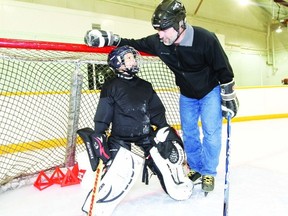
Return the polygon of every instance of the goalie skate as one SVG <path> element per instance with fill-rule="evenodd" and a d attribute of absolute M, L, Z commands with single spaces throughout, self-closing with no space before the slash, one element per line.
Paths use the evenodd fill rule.
<path fill-rule="evenodd" d="M 144 161 L 144 159 L 121 147 L 118 152 L 115 158 L 108 169 L 103 178 L 101 179 L 99 189 L 93 209 L 94 215 L 99 216 L 107 216 L 111 215 L 118 204 L 123 199 L 134 184 L 138 177 L 140 172 L 141 172 Z M 82 209 L 84 212 L 88 213 L 92 197 L 92 193 L 89 193 L 87 198 L 84 203 Z"/>

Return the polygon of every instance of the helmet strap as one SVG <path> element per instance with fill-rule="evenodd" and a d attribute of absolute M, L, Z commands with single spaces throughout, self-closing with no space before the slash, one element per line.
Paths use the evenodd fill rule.
<path fill-rule="evenodd" d="M 178 29 L 177 30 L 174 26 L 173 28 L 177 31 L 177 36 L 175 40 L 174 42 L 174 44 L 176 40 L 177 41 L 184 31 L 185 31 L 186 27 L 186 22 L 184 20 L 180 20 L 182 21 L 179 21 L 178 25 Z M 183 30 L 180 34 L 180 25 Z M 184 22 L 181 24 L 179 23 Z"/>

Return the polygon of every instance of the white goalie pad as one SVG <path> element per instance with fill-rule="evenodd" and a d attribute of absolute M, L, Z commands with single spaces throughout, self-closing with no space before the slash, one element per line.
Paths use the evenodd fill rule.
<path fill-rule="evenodd" d="M 176 163 L 171 163 L 168 158 L 166 159 L 163 158 L 158 151 L 157 147 L 153 147 L 150 151 L 151 156 L 162 175 L 166 189 L 167 192 L 170 197 L 176 200 L 186 200 L 190 198 L 192 194 L 193 188 L 193 184 L 191 180 L 185 175 L 184 168 L 182 163 L 184 162 L 185 154 L 182 148 L 179 144 L 175 143 L 174 142 L 175 147 L 176 147 L 180 157 Z"/>
<path fill-rule="evenodd" d="M 112 214 L 114 210 L 121 200 L 125 197 L 128 192 L 132 187 L 137 179 L 142 169 L 144 163 L 144 159 L 121 147 L 118 152 L 109 169 L 103 178 L 100 182 L 99 191 L 96 196 L 96 201 L 93 208 L 93 215 L 102 216 L 108 216 Z M 82 209 L 86 214 L 89 210 L 92 197 L 92 193 L 90 193 L 83 206 Z"/>

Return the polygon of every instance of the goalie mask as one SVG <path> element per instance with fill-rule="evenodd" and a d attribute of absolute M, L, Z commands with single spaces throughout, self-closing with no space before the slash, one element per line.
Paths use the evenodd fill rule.
<path fill-rule="evenodd" d="M 153 28 L 157 30 L 165 30 L 171 27 L 173 27 L 179 34 L 179 28 L 180 24 L 178 23 L 182 23 L 182 26 L 185 30 L 186 26 L 185 25 L 186 11 L 184 6 L 180 1 L 176 0 L 163 0 L 157 7 L 155 10 L 151 20 Z"/>
<path fill-rule="evenodd" d="M 108 64 L 111 69 L 119 76 L 123 78 L 132 78 L 135 74 L 139 72 L 139 68 L 141 61 L 141 56 L 139 52 L 132 47 L 128 46 L 121 46 L 123 47 L 118 47 L 111 51 L 108 56 Z"/>

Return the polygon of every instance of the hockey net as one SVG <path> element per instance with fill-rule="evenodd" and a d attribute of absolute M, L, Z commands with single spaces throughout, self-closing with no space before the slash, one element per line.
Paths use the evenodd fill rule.
<path fill-rule="evenodd" d="M 76 134 L 77 129 L 88 127 L 94 128 L 93 119 L 96 109 L 102 84 L 113 75 L 107 64 L 107 54 L 111 51 L 112 47 L 102 48 L 92 48 L 79 44 L 7 39 L 0 38 L 0 134 L 0 192 L 18 187 L 24 184 L 31 183 L 32 179 L 42 170 L 46 171 L 58 167 L 66 167 L 73 166 L 77 161 L 77 154 L 85 151 L 85 146 Z M 174 76 L 168 68 L 156 57 L 142 53 L 144 62 L 138 75 L 145 80 L 150 81 L 166 107 L 167 119 L 170 124 L 179 130 L 179 110 L 178 106 L 179 94 L 174 81 Z M 135 153 L 140 149 L 132 148 Z"/>

